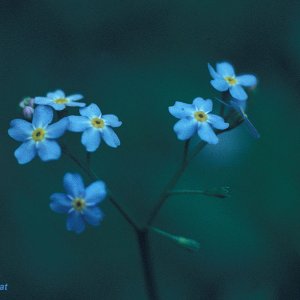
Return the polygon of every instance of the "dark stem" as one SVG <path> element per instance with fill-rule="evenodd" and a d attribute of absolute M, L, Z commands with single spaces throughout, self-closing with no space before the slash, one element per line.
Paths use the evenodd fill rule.
<path fill-rule="evenodd" d="M 160 196 L 156 206 L 154 208 L 151 213 L 147 223 L 147 227 L 149 227 L 152 223 L 162 206 L 169 195 L 169 191 L 173 189 L 177 182 L 184 172 L 188 164 L 188 151 L 190 140 L 187 140 L 184 145 L 183 158 L 181 164 L 179 168 L 165 187 Z"/>
<path fill-rule="evenodd" d="M 137 234 L 139 244 L 139 248 L 142 261 L 144 275 L 144 279 L 146 284 L 147 291 L 149 300 L 159 300 L 156 287 L 154 280 L 154 276 L 152 266 L 150 251 L 149 238 L 149 230 L 147 229 L 145 230 L 140 230 Z"/>

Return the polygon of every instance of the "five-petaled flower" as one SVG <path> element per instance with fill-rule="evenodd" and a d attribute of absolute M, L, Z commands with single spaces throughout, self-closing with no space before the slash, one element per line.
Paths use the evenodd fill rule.
<path fill-rule="evenodd" d="M 193 104 L 188 104 L 181 102 L 175 102 L 175 105 L 169 107 L 169 112 L 176 118 L 180 119 L 174 126 L 174 130 L 177 135 L 178 139 L 183 140 L 189 139 L 197 132 L 199 137 L 203 140 L 210 144 L 217 144 L 219 139 L 211 127 L 221 130 L 228 128 L 229 124 L 224 122 L 224 119 L 221 117 L 210 113 L 212 110 L 212 101 L 209 99 L 205 100 L 202 98 L 198 97 L 194 99 Z"/>
<path fill-rule="evenodd" d="M 253 75 L 246 75 L 236 76 L 232 65 L 226 62 L 216 64 L 216 72 L 210 64 L 208 64 L 208 68 L 211 75 L 213 79 L 211 82 L 212 86 L 217 90 L 221 92 L 227 91 L 229 89 L 231 96 L 238 100 L 245 101 L 248 97 L 243 87 L 251 87 L 257 85 L 257 78 Z"/>
<path fill-rule="evenodd" d="M 68 215 L 66 224 L 67 230 L 76 232 L 78 234 L 82 232 L 85 228 L 85 221 L 91 225 L 96 226 L 100 224 L 100 222 L 103 218 L 103 213 L 97 206 L 106 196 L 107 193 L 105 185 L 103 181 L 98 181 L 94 182 L 85 188 L 83 181 L 80 175 L 75 173 L 66 173 L 64 176 L 63 182 L 66 193 L 55 193 L 50 196 L 51 202 L 50 207 L 54 212 L 61 213 L 67 213 Z"/>
<path fill-rule="evenodd" d="M 118 137 L 111 127 L 119 127 L 122 123 L 117 116 L 111 114 L 103 115 L 102 114 L 99 108 L 96 104 L 93 103 L 88 106 L 80 109 L 81 116 L 69 116 L 69 130 L 75 132 L 83 132 L 81 139 L 82 144 L 85 146 L 88 152 L 92 152 L 96 151 L 100 144 L 102 137 L 108 146 L 116 148 L 120 145 L 120 141 Z"/>
<path fill-rule="evenodd" d="M 40 105 L 48 105 L 59 111 L 64 109 L 67 107 L 65 106 L 74 107 L 83 107 L 87 104 L 80 102 L 75 102 L 83 98 L 83 96 L 79 94 L 69 95 L 71 96 L 65 96 L 65 93 L 61 90 L 57 90 L 53 92 L 49 92 L 46 97 L 35 97 L 34 99 L 34 103 Z"/>
<path fill-rule="evenodd" d="M 49 125 L 53 118 L 53 111 L 51 107 L 40 105 L 34 110 L 32 124 L 22 119 L 15 119 L 11 121 L 8 134 L 14 139 L 23 143 L 14 152 L 15 156 L 20 164 L 25 164 L 29 162 L 38 154 L 42 161 L 57 160 L 61 155 L 61 148 L 55 140 L 63 135 L 67 128 L 68 122 L 67 118 L 64 118 L 53 124 Z"/>

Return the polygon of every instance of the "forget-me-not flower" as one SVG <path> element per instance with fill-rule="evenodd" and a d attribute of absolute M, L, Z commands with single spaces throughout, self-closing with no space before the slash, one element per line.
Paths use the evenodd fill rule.
<path fill-rule="evenodd" d="M 106 196 L 107 193 L 105 185 L 103 181 L 98 181 L 94 182 L 85 188 L 83 181 L 80 175 L 75 173 L 66 173 L 64 176 L 63 182 L 66 193 L 55 193 L 50 196 L 51 202 L 50 207 L 54 212 L 61 213 L 67 213 L 68 215 L 66 224 L 67 230 L 76 232 L 78 234 L 82 232 L 85 228 L 85 222 L 89 223 L 90 225 L 97 226 L 103 218 L 103 213 L 97 206 Z"/>
<path fill-rule="evenodd" d="M 61 90 L 57 90 L 53 92 L 49 92 L 46 97 L 36 97 L 34 98 L 34 102 L 35 104 L 44 105 L 48 105 L 59 111 L 64 109 L 67 107 L 65 106 L 74 107 L 83 107 L 87 104 L 80 102 L 75 102 L 83 98 L 83 96 L 79 94 L 75 94 L 68 96 L 66 96 L 64 92 Z"/>
<path fill-rule="evenodd" d="M 106 144 L 110 146 L 115 148 L 120 145 L 120 141 L 118 137 L 111 127 L 119 127 L 122 123 L 117 116 L 111 114 L 103 115 L 102 114 L 99 108 L 96 104 L 93 103 L 88 106 L 80 109 L 81 116 L 69 116 L 69 130 L 75 132 L 83 132 L 81 139 L 82 144 L 85 146 L 88 152 L 92 152 L 96 151 L 99 146 L 102 138 Z"/>
<path fill-rule="evenodd" d="M 57 122 L 49 125 L 53 118 L 53 112 L 52 107 L 40 105 L 35 108 L 33 115 L 32 123 L 26 121 L 22 119 L 16 119 L 11 121 L 8 134 L 14 139 L 23 143 L 14 152 L 15 156 L 20 164 L 25 164 L 29 162 L 37 155 L 40 157 L 42 161 L 57 160 L 61 155 L 61 149 L 59 145 L 55 140 L 63 135 L 68 126 L 68 121 L 66 117 Z"/>
<path fill-rule="evenodd" d="M 229 90 L 231 96 L 238 100 L 245 101 L 248 97 L 243 87 L 251 87 L 257 85 L 257 80 L 255 76 L 250 74 L 244 75 L 236 76 L 233 66 L 227 62 L 223 62 L 221 63 L 217 63 L 216 68 L 216 72 L 210 64 L 208 64 L 209 73 L 214 78 L 211 81 L 212 86 L 218 91 L 223 92 Z"/>
<path fill-rule="evenodd" d="M 181 102 L 175 102 L 175 105 L 169 107 L 169 112 L 176 118 L 180 119 L 174 126 L 174 130 L 177 135 L 178 139 L 183 140 L 189 139 L 197 132 L 199 137 L 203 140 L 210 144 L 218 144 L 218 138 L 212 128 L 223 130 L 229 127 L 229 124 L 224 122 L 224 119 L 221 117 L 210 113 L 213 105 L 210 99 L 205 100 L 202 98 L 198 97 L 194 99 L 193 104 L 188 104 Z"/>

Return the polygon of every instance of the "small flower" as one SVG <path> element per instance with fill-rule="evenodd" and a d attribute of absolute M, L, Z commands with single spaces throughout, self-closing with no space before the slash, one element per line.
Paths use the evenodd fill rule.
<path fill-rule="evenodd" d="M 120 141 L 118 137 L 111 127 L 119 127 L 122 123 L 117 116 L 111 114 L 103 115 L 102 114 L 99 108 L 96 104 L 93 103 L 88 106 L 80 109 L 81 116 L 69 116 L 69 130 L 73 132 L 83 132 L 81 139 L 82 144 L 85 146 L 88 152 L 92 152 L 96 151 L 100 144 L 102 138 L 108 146 L 115 148 L 120 145 Z"/>
<path fill-rule="evenodd" d="M 192 104 L 188 104 L 180 102 L 175 102 L 175 105 L 169 107 L 169 112 L 176 118 L 180 119 L 174 126 L 174 130 L 177 135 L 178 139 L 183 140 L 189 139 L 197 132 L 199 137 L 203 140 L 210 144 L 218 144 L 218 138 L 212 128 L 213 127 L 217 129 L 222 130 L 228 128 L 229 124 L 224 122 L 224 119 L 221 117 L 210 113 L 212 110 L 212 101 L 209 99 L 205 100 L 199 97 L 195 98 Z"/>
<path fill-rule="evenodd" d="M 221 92 L 227 91 L 229 89 L 231 96 L 239 100 L 245 101 L 248 97 L 243 87 L 254 87 L 257 83 L 257 78 L 253 75 L 246 75 L 236 76 L 232 65 L 226 62 L 216 64 L 216 72 L 210 64 L 208 64 L 209 73 L 214 78 L 211 81 L 212 86 L 217 90 Z"/>
<path fill-rule="evenodd" d="M 29 162 L 38 154 L 42 161 L 57 160 L 61 154 L 61 149 L 57 142 L 53 139 L 56 139 L 63 135 L 68 125 L 68 121 L 66 117 L 53 124 L 49 125 L 53 118 L 53 112 L 52 108 L 45 106 L 38 106 L 33 113 L 32 124 L 22 119 L 15 119 L 10 123 L 10 127 L 8 131 L 9 136 L 18 141 L 23 142 L 14 152 L 19 164 L 25 164 Z"/>
<path fill-rule="evenodd" d="M 91 225 L 97 226 L 103 218 L 103 213 L 97 206 L 106 196 L 107 193 L 105 185 L 103 181 L 97 181 L 91 184 L 86 189 L 80 175 L 75 173 L 66 173 L 64 176 L 63 182 L 66 193 L 55 193 L 50 196 L 51 201 L 50 207 L 54 212 L 61 213 L 67 213 L 68 215 L 66 226 L 67 230 L 76 232 L 78 234 L 84 231 L 85 227 L 85 221 Z"/>
<path fill-rule="evenodd" d="M 25 97 L 19 104 L 20 107 L 23 108 L 24 108 L 28 106 L 33 108 L 34 106 L 34 99 L 30 97 Z"/>
<path fill-rule="evenodd" d="M 44 105 L 48 105 L 59 111 L 65 109 L 67 105 L 68 106 L 73 107 L 83 107 L 87 104 L 79 102 L 75 102 L 83 98 L 83 96 L 79 94 L 69 95 L 71 96 L 65 96 L 65 93 L 61 90 L 56 90 L 56 91 L 48 93 L 46 97 L 35 97 L 34 101 L 36 105 L 37 104 Z"/>

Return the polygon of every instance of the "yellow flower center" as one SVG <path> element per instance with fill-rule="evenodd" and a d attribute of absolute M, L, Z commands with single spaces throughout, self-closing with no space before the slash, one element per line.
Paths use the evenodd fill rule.
<path fill-rule="evenodd" d="M 205 122 L 208 118 L 207 114 L 205 112 L 201 111 L 196 111 L 194 114 L 194 118 L 199 122 Z"/>
<path fill-rule="evenodd" d="M 104 120 L 97 117 L 96 117 L 92 119 L 91 122 L 92 126 L 96 128 L 103 128 L 105 125 Z"/>
<path fill-rule="evenodd" d="M 32 138 L 35 142 L 39 142 L 42 141 L 45 137 L 46 131 L 42 128 L 39 128 L 35 129 L 32 133 Z"/>
<path fill-rule="evenodd" d="M 54 101 L 56 104 L 64 104 L 70 101 L 66 98 L 59 98 Z"/>
<path fill-rule="evenodd" d="M 236 84 L 237 83 L 237 79 L 234 77 L 228 76 L 224 78 L 227 83 L 232 86 Z"/>
<path fill-rule="evenodd" d="M 72 207 L 76 210 L 80 212 L 85 208 L 86 204 L 85 205 L 85 200 L 81 198 L 75 198 L 72 202 Z"/>

